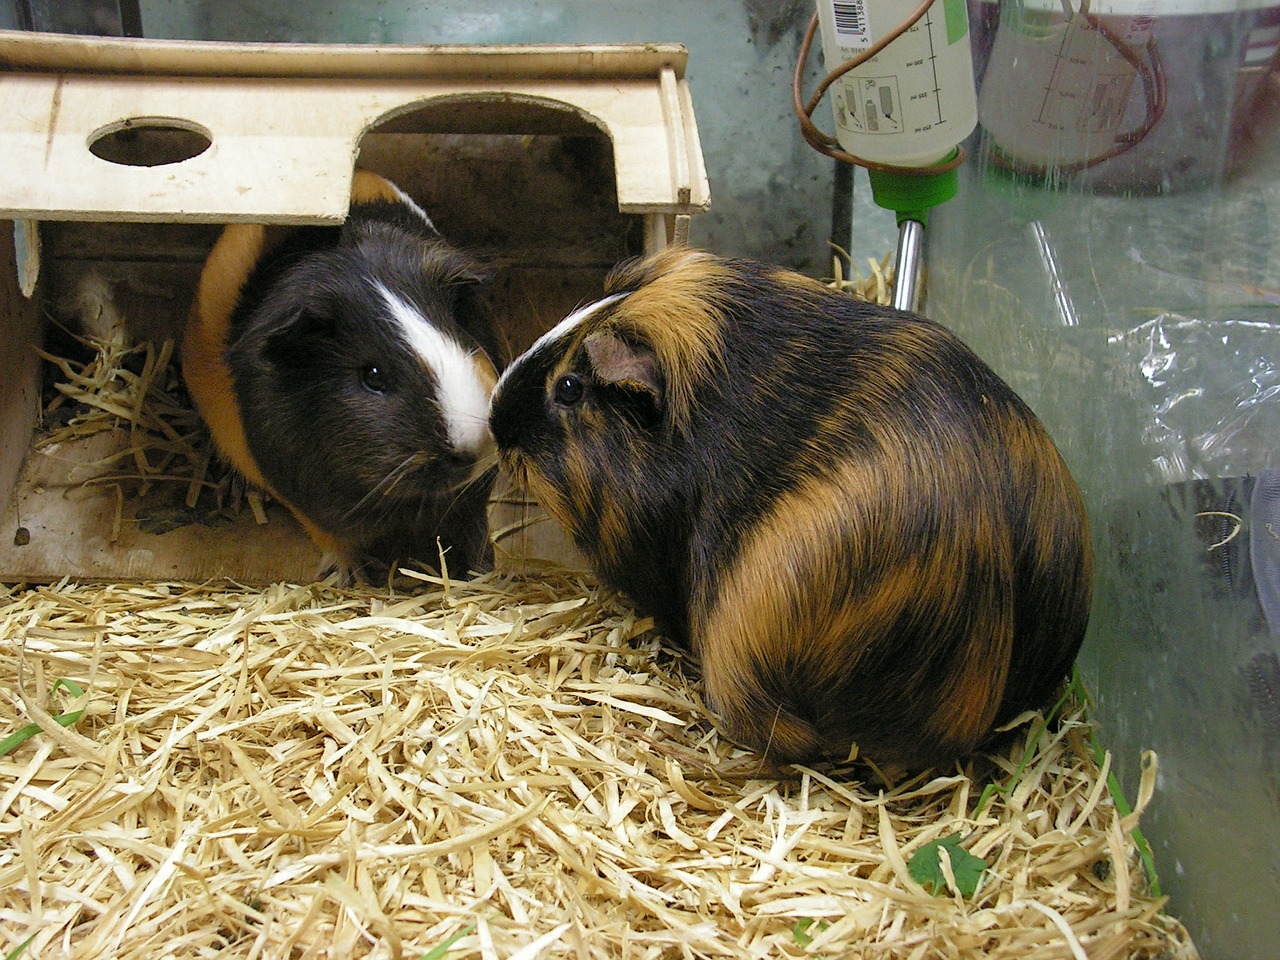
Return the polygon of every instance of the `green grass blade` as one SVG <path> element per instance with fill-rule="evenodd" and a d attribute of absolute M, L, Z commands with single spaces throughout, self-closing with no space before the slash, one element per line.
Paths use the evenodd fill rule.
<path fill-rule="evenodd" d="M 1158 899 L 1163 895 L 1157 873 L 1151 848 L 1140 828 L 1135 826 L 1131 833 L 1146 875 L 1151 894 Z M 1106 784 L 1117 812 L 1122 819 L 1132 814 L 1132 808 L 1126 798 L 1113 770 L 1108 772 Z M 1105 751 L 1099 743 L 1091 739 L 1090 745 L 1096 762 L 1100 769 L 1105 761 Z"/>
<path fill-rule="evenodd" d="M 14 949 L 14 950 L 7 954 L 5 960 L 16 960 L 37 937 L 34 933 Z"/>
<path fill-rule="evenodd" d="M 475 931 L 477 925 L 473 923 L 456 932 L 443 942 L 435 947 L 421 958 L 421 960 L 443 960 L 450 948 L 459 940 Z"/>
<path fill-rule="evenodd" d="M 5 756 L 42 731 L 39 724 L 33 723 L 21 728 L 0 741 L 0 756 Z M 74 681 L 64 678 L 56 681 L 53 685 L 51 693 L 61 688 L 66 689 L 74 698 L 78 699 L 84 696 L 84 689 Z M 62 727 L 72 726 L 82 718 L 85 712 L 84 708 L 64 713 L 53 718 Z"/>
<path fill-rule="evenodd" d="M 1028 740 L 1022 757 L 1006 784 L 991 782 L 984 787 L 972 816 L 976 819 L 996 792 L 1006 796 L 1012 793 L 1020 781 L 1035 752 L 1039 737 L 1058 716 L 1069 698 L 1074 694 L 1078 694 L 1083 702 L 1086 697 L 1078 671 L 1073 669 L 1072 679 L 1051 709 L 1037 725 Z"/>

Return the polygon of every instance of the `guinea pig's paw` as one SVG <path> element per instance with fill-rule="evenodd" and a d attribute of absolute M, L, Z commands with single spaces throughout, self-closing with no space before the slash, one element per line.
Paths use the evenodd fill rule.
<path fill-rule="evenodd" d="M 208 479 L 212 486 L 215 504 L 219 511 L 225 510 L 236 515 L 241 509 L 249 484 L 242 474 L 230 464 L 220 458 L 215 460 L 210 465 Z"/>
<path fill-rule="evenodd" d="M 341 588 L 349 588 L 357 584 L 359 580 L 356 569 L 345 557 L 332 553 L 326 553 L 322 556 L 316 572 L 316 581 L 324 581 L 332 579 L 334 585 Z"/>

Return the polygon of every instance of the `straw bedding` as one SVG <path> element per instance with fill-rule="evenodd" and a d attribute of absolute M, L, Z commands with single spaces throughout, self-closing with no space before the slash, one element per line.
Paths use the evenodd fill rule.
<path fill-rule="evenodd" d="M 1156 778 L 1150 757 L 1133 814 L 1118 806 L 1078 691 L 1049 722 L 1028 716 L 1001 749 L 957 767 L 886 785 L 858 765 L 771 773 L 719 735 L 700 698 L 696 667 L 665 646 L 646 622 L 587 576 L 552 568 L 535 575 L 500 572 L 469 582 L 412 574 L 384 587 L 151 583 L 20 585 L 0 590 L 0 737 L 19 731 L 0 750 L 0 956 L 55 958 L 553 957 L 1196 958 L 1194 944 L 1151 889 L 1133 832 Z M 934 841 L 954 837 L 929 880 L 916 871 Z M 961 875 L 973 857 L 987 864 L 974 891 Z"/>

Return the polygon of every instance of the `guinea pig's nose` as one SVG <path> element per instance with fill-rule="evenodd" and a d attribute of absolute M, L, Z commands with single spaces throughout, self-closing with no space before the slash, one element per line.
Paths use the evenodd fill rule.
<path fill-rule="evenodd" d="M 449 455 L 465 458 L 472 460 L 483 459 L 494 452 L 494 439 L 487 418 L 469 418 L 464 428 L 450 427 L 448 450 Z"/>
<path fill-rule="evenodd" d="M 500 414 L 495 406 L 489 420 L 490 433 L 498 449 L 508 448 L 515 443 L 515 432 L 511 417 Z"/>
<path fill-rule="evenodd" d="M 489 419 L 489 428 L 492 439 L 498 450 L 509 450 L 520 445 L 521 437 L 527 430 L 533 418 L 533 411 L 529 405 L 516 402 L 494 403 Z"/>

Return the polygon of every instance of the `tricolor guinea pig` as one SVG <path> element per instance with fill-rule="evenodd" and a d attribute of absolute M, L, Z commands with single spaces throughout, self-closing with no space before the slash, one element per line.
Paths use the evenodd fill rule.
<path fill-rule="evenodd" d="M 997 725 L 1046 702 L 1068 673 L 1085 631 L 1091 600 L 1092 552 L 1081 495 L 1046 431 L 1019 397 L 953 333 L 924 317 L 858 301 L 799 275 L 763 264 L 675 248 L 614 269 L 602 300 L 573 312 L 507 367 L 495 390 L 490 422 L 502 464 L 566 528 L 604 582 L 624 595 L 700 659 L 705 693 L 726 734 L 777 764 L 859 755 L 887 768 L 921 768 L 955 759 L 979 746 Z"/>
<path fill-rule="evenodd" d="M 349 216 L 341 226 L 285 229 L 242 224 L 228 225 L 207 257 L 181 347 L 184 378 L 221 454 L 248 480 L 284 503 L 343 577 L 379 575 L 393 563 L 418 561 L 438 568 L 441 545 L 451 572 L 464 573 L 492 564 L 486 505 L 496 471 L 487 419 L 499 354 L 490 317 L 477 289 L 479 278 L 472 260 L 442 239 L 425 213 L 393 184 L 369 171 L 356 170 Z"/>

